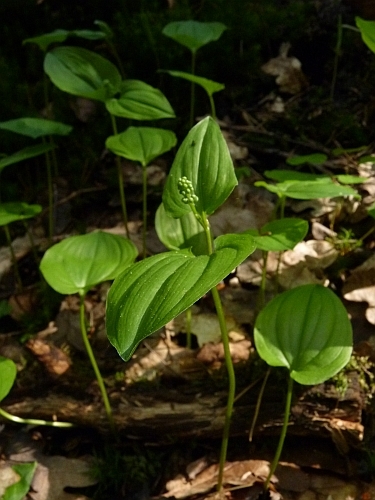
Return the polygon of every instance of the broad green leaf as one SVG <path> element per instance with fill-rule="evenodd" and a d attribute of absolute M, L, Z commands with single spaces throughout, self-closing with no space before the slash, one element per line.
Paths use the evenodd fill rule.
<path fill-rule="evenodd" d="M 121 133 L 107 138 L 106 143 L 106 147 L 116 154 L 123 157 L 131 160 L 138 161 L 145 167 L 155 158 L 168 151 L 177 144 L 177 139 L 175 135 L 172 131 L 162 129 L 145 127 L 130 127 Z"/>
<path fill-rule="evenodd" d="M 109 113 L 116 116 L 139 120 L 151 120 L 167 118 L 174 118 L 175 114 L 168 100 L 161 91 L 139 80 L 126 80 L 121 83 L 120 94 L 118 98 L 113 97 L 104 102 Z"/>
<path fill-rule="evenodd" d="M 32 480 L 37 466 L 37 462 L 30 463 L 22 463 L 16 464 L 12 466 L 13 469 L 20 477 L 19 481 L 6 488 L 1 500 L 23 500 L 29 491 Z"/>
<path fill-rule="evenodd" d="M 282 293 L 269 302 L 258 316 L 255 323 L 254 336 L 257 352 L 271 366 L 285 367 L 289 370 L 291 378 L 302 384 L 308 385 L 319 384 L 333 376 L 345 366 L 349 360 L 352 352 L 352 327 L 346 310 L 339 298 L 330 290 L 320 285 L 309 285 L 297 287 Z"/>
<path fill-rule="evenodd" d="M 16 378 L 17 373 L 17 369 L 15 363 L 10 359 L 5 358 L 0 355 L 0 401 L 2 401 L 9 393 L 13 385 Z"/>
<path fill-rule="evenodd" d="M 57 146 L 53 144 L 45 144 L 41 143 L 43 144 L 39 144 L 29 147 L 25 148 L 11 155 L 4 157 L 0 159 L 0 172 L 6 167 L 17 163 L 40 155 L 53 149 Z"/>
<path fill-rule="evenodd" d="M 102 40 L 106 38 L 106 34 L 102 31 L 92 30 L 83 29 L 85 30 L 73 30 L 69 32 L 69 36 L 74 36 L 85 39 L 90 40 Z"/>
<path fill-rule="evenodd" d="M 107 333 L 110 341 L 115 347 L 123 359 L 128 360 L 131 356 L 139 343 L 145 338 L 192 305 L 225 277 L 238 265 L 254 251 L 255 247 L 251 235 L 224 235 L 215 240 L 216 251 L 211 255 L 195 256 L 180 252 L 169 252 L 156 255 L 135 264 L 116 279 L 109 292 L 107 303 Z"/>
<path fill-rule="evenodd" d="M 170 70 L 162 70 L 172 76 L 182 78 L 197 84 L 204 88 L 204 89 L 210 97 L 216 92 L 223 90 L 225 87 L 225 85 L 205 78 L 188 73 L 180 71 Z"/>
<path fill-rule="evenodd" d="M 42 51 L 46 52 L 50 44 L 57 43 L 61 43 L 65 41 L 69 35 L 69 31 L 62 29 L 57 29 L 52 32 L 41 35 L 23 40 L 23 44 L 32 43 L 37 44 Z"/>
<path fill-rule="evenodd" d="M 263 226 L 260 231 L 254 230 L 245 231 L 247 234 L 251 234 L 253 236 L 256 247 L 264 251 L 282 251 L 294 248 L 296 244 L 303 240 L 307 233 L 308 229 L 308 223 L 304 220 L 296 218 L 285 218 L 272 221 Z"/>
<path fill-rule="evenodd" d="M 306 164 L 306 163 L 318 165 L 324 163 L 327 159 L 327 155 L 319 153 L 313 153 L 315 154 L 306 155 L 302 155 L 291 157 L 286 160 L 286 163 L 292 166 L 296 166 Z"/>
<path fill-rule="evenodd" d="M 36 138 L 48 135 L 67 135 L 71 132 L 72 128 L 71 126 L 56 121 L 45 119 L 26 117 L 11 120 L 4 122 L 0 122 L 0 129 L 11 131 L 20 134 L 36 139 Z"/>
<path fill-rule="evenodd" d="M 54 49 L 46 54 L 44 62 L 44 69 L 51 80 L 59 89 L 73 95 L 106 102 L 105 101 L 116 94 L 120 89 L 121 77 L 119 72 L 115 66 L 109 61 L 101 56 L 91 51 L 78 47 L 63 46 Z"/>
<path fill-rule="evenodd" d="M 287 181 L 272 185 L 269 184 L 263 181 L 258 181 L 253 184 L 256 186 L 263 187 L 281 197 L 289 197 L 295 199 L 303 199 L 301 200 L 324 198 L 333 197 L 350 196 L 359 197 L 358 193 L 350 187 L 338 185 L 333 182 L 329 183 L 317 181 Z"/>
<path fill-rule="evenodd" d="M 310 181 L 328 183 L 332 183 L 331 177 L 327 175 L 308 173 L 301 172 L 292 170 L 283 169 L 281 170 L 273 170 L 264 172 L 265 177 L 274 180 L 278 182 L 291 181 Z"/>
<path fill-rule="evenodd" d="M 359 184 L 363 183 L 367 180 L 369 180 L 367 178 L 353 175 L 342 174 L 341 176 L 341 174 L 334 177 L 341 183 L 344 184 Z"/>
<path fill-rule="evenodd" d="M 182 21 L 172 22 L 165 26 L 162 33 L 172 39 L 189 49 L 194 53 L 201 47 L 210 42 L 218 40 L 222 34 L 227 28 L 225 25 L 219 22 L 200 22 L 192 20 Z"/>
<path fill-rule="evenodd" d="M 185 175 L 192 183 L 198 199 L 196 206 L 199 214 L 204 212 L 208 215 L 214 213 L 217 208 L 221 206 L 238 183 L 234 171 L 233 165 L 227 145 L 218 125 L 211 117 L 207 117 L 192 128 L 179 148 L 167 179 L 163 195 L 163 202 L 167 213 L 173 217 L 178 218 L 186 214 L 191 210 L 189 206 L 183 203 L 178 187 L 178 180 Z"/>
<path fill-rule="evenodd" d="M 50 286 L 61 294 L 71 294 L 78 293 L 83 295 L 92 287 L 104 281 L 113 279 L 133 263 L 138 253 L 136 247 L 131 241 L 120 236 L 98 231 L 83 235 L 73 236 L 66 239 L 48 249 L 41 260 L 40 269 L 44 277 Z"/>
<path fill-rule="evenodd" d="M 197 220 L 192 211 L 177 219 L 170 217 L 166 212 L 163 204 L 161 204 L 156 211 L 155 222 L 155 229 L 160 240 L 169 250 L 191 249 L 192 253 L 195 255 L 200 255 L 207 254 L 207 246 L 206 237 L 202 227 Z"/>
<path fill-rule="evenodd" d="M 36 204 L 32 205 L 22 202 L 8 202 L 6 203 L 0 203 L 0 226 L 6 225 L 16 221 L 25 220 L 35 216 L 41 212 L 42 208 L 40 205 Z"/>
<path fill-rule="evenodd" d="M 357 27 L 358 27 L 361 33 L 362 40 L 373 53 L 375 53 L 375 23 L 373 20 L 369 21 L 370 20 L 365 20 L 357 16 L 355 19 Z"/>

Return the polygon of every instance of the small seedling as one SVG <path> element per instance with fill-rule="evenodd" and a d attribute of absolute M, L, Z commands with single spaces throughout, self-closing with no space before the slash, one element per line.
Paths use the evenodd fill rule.
<path fill-rule="evenodd" d="M 0 402 L 8 395 L 15 381 L 17 373 L 17 369 L 15 363 L 10 359 L 0 356 Z M 30 425 L 42 425 L 58 427 L 71 427 L 73 424 L 65 422 L 49 421 L 38 419 L 24 419 L 11 414 L 0 408 L 0 415 L 13 422 Z"/>
<path fill-rule="evenodd" d="M 117 155 L 131 160 L 140 162 L 142 166 L 143 204 L 143 258 L 146 258 L 146 242 L 147 220 L 147 172 L 146 168 L 153 159 L 168 151 L 177 144 L 177 139 L 175 135 L 172 131 L 157 128 L 139 127 L 129 127 L 127 130 L 120 134 L 114 136 L 110 136 L 106 141 L 106 147 Z"/>
<path fill-rule="evenodd" d="M 83 341 L 98 382 L 110 426 L 114 430 L 113 416 L 105 386 L 87 335 L 84 300 L 89 289 L 104 281 L 112 280 L 133 263 L 137 255 L 136 246 L 129 240 L 116 235 L 99 231 L 84 235 L 70 237 L 49 248 L 43 257 L 40 266 L 41 271 L 48 284 L 60 294 L 73 294 L 78 293 L 80 298 L 80 324 Z"/>
<path fill-rule="evenodd" d="M 320 285 L 309 285 L 297 287 L 282 293 L 269 302 L 257 317 L 254 329 L 254 338 L 257 351 L 260 357 L 271 366 L 283 367 L 287 368 L 289 375 L 286 401 L 283 425 L 278 446 L 268 476 L 263 488 L 267 490 L 271 479 L 280 458 L 287 430 L 291 406 L 294 381 L 304 385 L 313 385 L 322 383 L 335 375 L 349 362 L 352 351 L 352 329 L 347 312 L 339 298 L 330 290 Z"/>
<path fill-rule="evenodd" d="M 132 266 L 114 281 L 109 293 L 107 304 L 107 332 L 109 339 L 125 361 L 130 358 L 141 341 L 191 306 L 205 294 L 211 290 L 220 326 L 229 381 L 228 396 L 220 458 L 218 489 L 222 489 L 224 468 L 229 437 L 229 431 L 235 393 L 235 376 L 229 348 L 229 340 L 224 313 L 216 285 L 256 249 L 252 236 L 245 234 L 235 234 L 220 236 L 213 241 L 208 220 L 208 216 L 215 212 L 228 197 L 236 185 L 237 181 L 227 145 L 216 122 L 208 116 L 196 125 L 189 133 L 180 147 L 168 176 L 163 196 L 163 204 L 167 215 L 177 219 L 192 213 L 202 228 L 205 238 L 206 249 L 204 255 L 197 255 L 185 250 L 162 253 L 148 258 Z"/>
<path fill-rule="evenodd" d="M 190 120 L 190 127 L 192 127 L 194 121 L 195 95 L 195 83 L 203 84 L 195 79 L 196 54 L 197 50 L 210 42 L 218 40 L 227 28 L 224 24 L 217 22 L 201 22 L 190 20 L 188 21 L 182 21 L 172 22 L 165 26 L 162 33 L 175 41 L 188 48 L 191 52 L 191 75 L 183 73 L 173 75 L 189 79 L 191 82 Z M 212 93 L 216 91 L 211 88 L 211 94 L 206 90 L 209 93 L 211 105 L 213 108 Z"/>
<path fill-rule="evenodd" d="M 31 205 L 21 202 L 0 203 L 0 226 L 3 226 L 8 245 L 10 250 L 15 276 L 19 291 L 21 291 L 23 287 L 20 275 L 16 256 L 13 249 L 8 225 L 13 222 L 20 221 L 24 221 L 37 215 L 41 212 L 42 208 L 40 205 Z"/>

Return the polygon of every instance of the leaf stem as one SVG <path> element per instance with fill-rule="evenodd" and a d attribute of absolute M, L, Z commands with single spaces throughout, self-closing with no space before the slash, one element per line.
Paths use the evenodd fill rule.
<path fill-rule="evenodd" d="M 13 422 L 18 423 L 32 425 L 39 425 L 59 427 L 62 428 L 62 427 L 66 428 L 75 426 L 74 424 L 67 422 L 52 421 L 48 421 L 40 419 L 25 419 L 11 414 L 0 408 L 0 415 L 9 420 Z"/>
<path fill-rule="evenodd" d="M 127 238 L 130 239 L 129 231 L 128 226 L 128 218 L 126 204 L 124 189 L 124 184 L 120 157 L 116 154 L 115 159 L 117 170 L 120 198 L 124 225 Z M 110 114 L 113 132 L 115 136 L 118 134 L 116 120 L 114 115 Z"/>
<path fill-rule="evenodd" d="M 142 209 L 143 213 L 143 219 L 142 240 L 143 258 L 144 260 L 147 256 L 146 243 L 147 221 L 147 170 L 146 166 L 142 165 L 142 181 L 143 195 L 142 193 L 143 201 L 142 199 L 143 207 Z"/>
<path fill-rule="evenodd" d="M 263 381 L 258 396 L 254 414 L 251 427 L 249 433 L 249 439 L 250 443 L 252 441 L 255 427 L 259 414 L 261 403 L 262 401 L 265 388 L 271 371 L 271 368 L 269 367 L 263 379 Z"/>
<path fill-rule="evenodd" d="M 293 390 L 293 379 L 289 376 L 285 409 L 283 424 L 282 430 L 280 436 L 278 446 L 271 464 L 269 473 L 267 478 L 264 484 L 264 491 L 267 491 L 271 478 L 275 471 L 279 461 L 283 447 L 287 431 L 289 420 L 291 405 Z"/>
<path fill-rule="evenodd" d="M 191 91 L 190 112 L 190 128 L 192 128 L 194 124 L 195 104 L 195 83 L 191 81 Z M 192 75 L 195 75 L 196 58 L 196 54 L 193 50 L 192 52 L 191 67 L 191 71 Z"/>
<path fill-rule="evenodd" d="M 114 433 L 115 431 L 115 426 L 113 418 L 112 412 L 104 382 L 97 364 L 95 356 L 93 352 L 88 338 L 87 333 L 85 318 L 84 295 L 80 295 L 80 324 L 83 341 L 98 383 L 102 397 L 111 431 Z"/>

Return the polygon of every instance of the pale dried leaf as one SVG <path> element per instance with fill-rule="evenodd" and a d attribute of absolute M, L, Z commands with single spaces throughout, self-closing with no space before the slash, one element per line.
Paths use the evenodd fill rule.
<path fill-rule="evenodd" d="M 20 476 L 13 469 L 10 464 L 2 463 L 0 466 L 0 498 L 2 498 L 4 494 L 6 489 L 10 486 L 16 483 L 20 480 Z"/>

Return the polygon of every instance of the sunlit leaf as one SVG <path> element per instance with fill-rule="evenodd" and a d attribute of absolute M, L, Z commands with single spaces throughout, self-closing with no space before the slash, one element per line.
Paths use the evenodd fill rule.
<path fill-rule="evenodd" d="M 195 256 L 180 252 L 169 252 L 156 255 L 135 264 L 116 279 L 109 292 L 107 303 L 107 333 L 110 341 L 115 347 L 123 359 L 128 360 L 139 343 L 149 335 L 163 326 L 169 321 L 191 306 L 208 291 L 215 286 L 249 255 L 254 251 L 255 247 L 251 236 L 238 234 L 221 236 L 215 242 L 216 251 L 211 255 Z"/>
<path fill-rule="evenodd" d="M 372 20 L 365 20 L 359 17 L 355 17 L 356 24 L 359 29 L 361 33 L 362 40 L 373 53 L 375 53 L 375 22 Z"/>
<path fill-rule="evenodd" d="M 177 144 L 177 139 L 175 135 L 172 131 L 157 128 L 141 127 L 130 127 L 121 133 L 110 137 L 106 140 L 106 147 L 116 154 L 123 157 L 131 160 L 138 161 L 145 167 L 155 158 L 168 151 Z"/>
<path fill-rule="evenodd" d="M 304 200 L 313 199 L 333 197 L 352 196 L 359 198 L 357 191 L 350 187 L 337 184 L 333 182 L 307 181 L 287 181 L 272 185 L 262 181 L 258 181 L 253 184 L 259 187 L 263 187 L 281 197 L 287 197 Z"/>
<path fill-rule="evenodd" d="M 259 314 L 255 322 L 254 336 L 256 347 L 259 355 L 271 366 L 278 366 L 287 368 L 292 378 L 299 383 L 308 385 L 319 384 L 333 376 L 345 366 L 349 360 L 352 352 L 352 329 L 347 312 L 339 298 L 330 290 L 320 285 L 309 285 L 297 287 L 282 293 L 269 302 Z"/>
<path fill-rule="evenodd" d="M 113 279 L 133 263 L 138 253 L 136 247 L 131 241 L 120 236 L 98 231 L 83 235 L 73 236 L 66 239 L 49 248 L 43 256 L 40 266 L 41 271 L 48 284 L 58 292 L 62 294 L 70 294 L 79 293 L 83 295 L 92 287 L 104 281 Z"/>
<path fill-rule="evenodd" d="M 208 95 L 212 96 L 216 92 L 223 90 L 225 87 L 225 85 L 205 78 L 188 73 L 180 71 L 170 70 L 162 70 L 172 76 L 182 78 L 191 82 L 193 82 L 201 86 L 206 91 Z"/>
<path fill-rule="evenodd" d="M 199 213 L 204 212 L 208 215 L 212 214 L 227 198 L 238 183 L 234 171 L 233 165 L 227 145 L 218 125 L 211 117 L 207 117 L 192 128 L 181 145 L 178 151 L 167 179 L 163 197 L 163 202 L 167 213 L 173 217 L 177 218 L 182 216 L 190 211 L 190 207 L 184 203 L 178 189 L 178 180 L 185 175 L 192 183 L 198 199 L 196 206 Z"/>
<path fill-rule="evenodd" d="M 188 48 L 194 53 L 201 47 L 210 42 L 218 40 L 222 34 L 227 28 L 225 25 L 219 22 L 200 22 L 192 20 L 180 21 L 172 22 L 165 26 L 162 33 L 175 41 Z"/>
<path fill-rule="evenodd" d="M 155 229 L 160 240 L 169 250 L 191 249 L 192 253 L 195 255 L 200 255 L 207 254 L 207 246 L 206 237 L 202 227 L 192 212 L 190 212 L 178 219 L 168 216 L 166 212 L 163 204 L 161 204 L 156 211 L 155 222 Z"/>
<path fill-rule="evenodd" d="M 11 389 L 14 383 L 17 373 L 17 369 L 15 363 L 10 359 L 5 358 L 0 355 L 0 402 L 7 396 Z"/>
<path fill-rule="evenodd" d="M 259 230 L 250 230 L 245 232 L 253 236 L 256 247 L 264 251 L 282 251 L 292 249 L 294 248 L 296 244 L 303 240 L 307 233 L 308 229 L 308 222 L 304 220 L 296 218 L 284 218 L 272 221 L 266 224 Z"/>
<path fill-rule="evenodd" d="M 151 120 L 176 117 L 168 100 L 161 91 L 139 80 L 126 80 L 121 83 L 120 93 L 120 97 L 112 97 L 106 101 L 106 108 L 112 115 L 131 119 L 142 120 Z"/>
<path fill-rule="evenodd" d="M 54 49 L 46 54 L 44 62 L 44 69 L 51 80 L 59 89 L 73 95 L 106 102 L 105 101 L 116 94 L 120 89 L 121 76 L 118 70 L 111 62 L 99 55 L 86 49 L 78 47 L 63 46 Z"/>
<path fill-rule="evenodd" d="M 21 118 L 15 119 L 4 122 L 0 122 L 0 129 L 7 130 L 30 137 L 36 138 L 48 135 L 67 135 L 71 132 L 72 128 L 71 126 L 52 120 L 28 117 L 23 117 Z"/>

